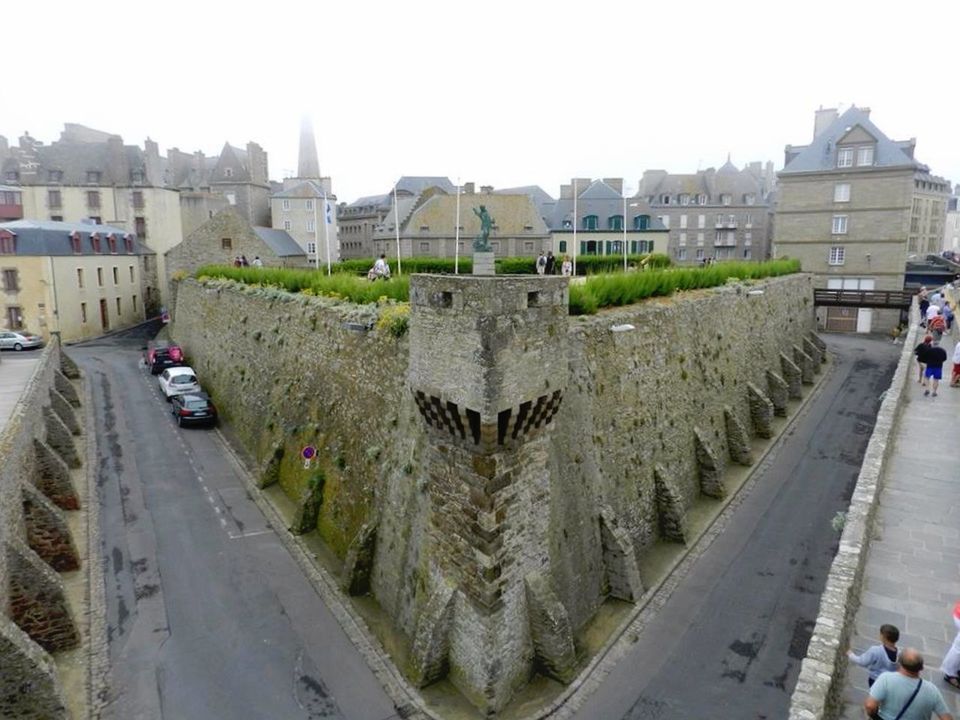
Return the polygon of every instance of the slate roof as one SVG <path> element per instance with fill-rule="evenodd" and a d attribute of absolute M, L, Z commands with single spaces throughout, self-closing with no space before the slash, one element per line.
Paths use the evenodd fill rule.
<path fill-rule="evenodd" d="M 253 229 L 257 236 L 270 247 L 274 254 L 279 257 L 305 256 L 305 252 L 293 239 L 285 230 L 256 226 Z"/>
<path fill-rule="evenodd" d="M 271 197 L 278 198 L 322 198 L 325 194 L 323 188 L 319 183 L 312 180 L 305 180 L 286 190 L 275 193 Z M 336 196 L 327 195 L 328 199 L 336 200 Z"/>
<path fill-rule="evenodd" d="M 106 225 L 49 221 L 20 220 L 0 224 L 0 230 L 6 230 L 16 235 L 16 255 L 39 256 L 71 256 L 76 254 L 69 237 L 71 233 L 78 232 L 82 238 L 81 255 L 94 255 L 89 239 L 91 234 L 98 233 L 102 239 L 100 255 L 112 256 L 104 239 L 110 234 L 114 234 L 118 239 L 118 255 L 127 255 L 121 239 L 128 234 L 124 229 Z M 133 235 L 129 234 L 133 239 L 133 255 L 151 255 L 156 254 Z"/>
<path fill-rule="evenodd" d="M 456 193 L 456 187 L 447 177 L 437 176 L 402 176 L 397 183 L 397 191 L 418 194 L 430 187 L 438 187 L 449 193 Z"/>
<path fill-rule="evenodd" d="M 612 196 L 601 188 L 597 188 L 593 196 L 586 196 L 587 190 L 580 194 L 577 203 L 577 214 L 580 220 L 588 215 L 597 215 L 599 228 L 606 230 L 608 217 L 624 215 L 623 198 L 602 181 L 595 181 L 588 189 L 599 182 L 610 191 L 614 192 Z M 643 215 L 649 215 L 648 230 L 666 230 L 646 201 L 640 197 L 627 198 L 626 219 L 627 230 L 633 230 L 633 218 Z M 573 222 L 573 198 L 559 198 L 545 219 L 550 230 L 563 230 L 565 221 Z M 582 228 L 582 222 L 577 224 L 578 229 Z"/>
<path fill-rule="evenodd" d="M 876 140 L 873 167 L 917 167 L 921 165 L 903 150 L 910 146 L 910 142 L 892 141 L 869 120 L 869 112 L 856 107 L 851 107 L 819 134 L 810 145 L 799 147 L 787 146 L 787 153 L 797 153 L 785 166 L 780 175 L 804 172 L 812 172 L 836 170 L 836 144 L 853 129 L 859 126 Z M 850 171 L 855 168 L 843 168 Z"/>

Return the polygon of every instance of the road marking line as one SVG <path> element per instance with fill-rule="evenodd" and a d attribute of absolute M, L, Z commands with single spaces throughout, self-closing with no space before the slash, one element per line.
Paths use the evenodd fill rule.
<path fill-rule="evenodd" d="M 221 517 L 219 518 L 221 526 L 225 528 L 227 527 L 227 524 L 225 518 Z"/>
<path fill-rule="evenodd" d="M 246 532 L 248 533 L 228 533 L 229 539 L 239 539 L 272 533 L 272 529 L 265 529 L 265 530 Z"/>

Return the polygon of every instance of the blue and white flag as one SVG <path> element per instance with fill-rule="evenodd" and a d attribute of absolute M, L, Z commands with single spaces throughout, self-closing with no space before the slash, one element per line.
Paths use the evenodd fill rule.
<path fill-rule="evenodd" d="M 332 219 L 332 210 L 329 201 L 325 201 L 325 222 L 328 224 L 332 224 L 333 220 Z"/>

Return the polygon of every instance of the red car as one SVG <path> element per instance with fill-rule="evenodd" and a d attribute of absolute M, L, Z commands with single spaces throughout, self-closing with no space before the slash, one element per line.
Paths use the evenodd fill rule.
<path fill-rule="evenodd" d="M 163 341 L 151 341 L 148 345 L 145 360 L 146 364 L 154 375 L 161 373 L 163 370 L 169 367 L 179 366 L 184 364 L 184 358 L 182 350 L 178 345 Z"/>

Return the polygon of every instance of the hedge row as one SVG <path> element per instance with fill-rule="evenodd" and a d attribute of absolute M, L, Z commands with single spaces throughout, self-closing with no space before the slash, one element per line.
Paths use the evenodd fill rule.
<path fill-rule="evenodd" d="M 671 295 L 674 291 L 713 287 L 725 284 L 729 278 L 754 279 L 783 275 L 801 271 L 799 260 L 782 259 L 764 262 L 722 262 L 703 267 L 691 268 L 676 268 L 644 272 L 601 275 L 591 277 L 583 284 L 570 286 L 570 315 L 595 314 L 599 308 L 629 305 L 649 297 Z"/>
<path fill-rule="evenodd" d="M 601 308 L 632 304 L 649 297 L 669 295 L 676 291 L 712 287 L 725 284 L 729 278 L 756 279 L 800 272 L 799 260 L 782 259 L 764 262 L 722 262 L 699 268 L 669 268 L 625 273 L 621 272 L 590 276 L 584 284 L 572 284 L 569 289 L 571 315 L 594 314 Z M 329 276 L 314 270 L 218 266 L 203 266 L 196 272 L 196 276 L 226 278 L 251 285 L 274 286 L 291 292 L 338 297 L 359 304 L 374 303 L 384 297 L 400 302 L 407 302 L 409 298 L 409 275 L 395 276 L 389 280 L 369 281 L 364 277 L 340 271 Z M 510 262 L 522 260 L 511 257 Z"/>
<path fill-rule="evenodd" d="M 622 271 L 624 257 L 615 255 L 600 256 L 590 255 L 577 257 L 577 275 L 589 275 Z M 451 258 L 414 257 L 402 259 L 402 269 L 404 273 L 454 273 L 455 261 Z M 533 274 L 535 270 L 536 257 L 509 257 L 496 259 L 495 264 L 497 274 Z M 662 268 L 671 265 L 669 256 L 662 254 L 638 254 L 628 256 L 628 264 L 637 268 Z M 363 275 L 374 265 L 374 259 L 344 260 L 332 266 L 333 271 Z M 472 271 L 472 256 L 466 256 L 459 259 L 459 272 L 469 275 Z M 392 273 L 397 274 L 396 258 L 387 260 Z M 560 258 L 557 262 L 556 273 L 560 273 Z"/>

